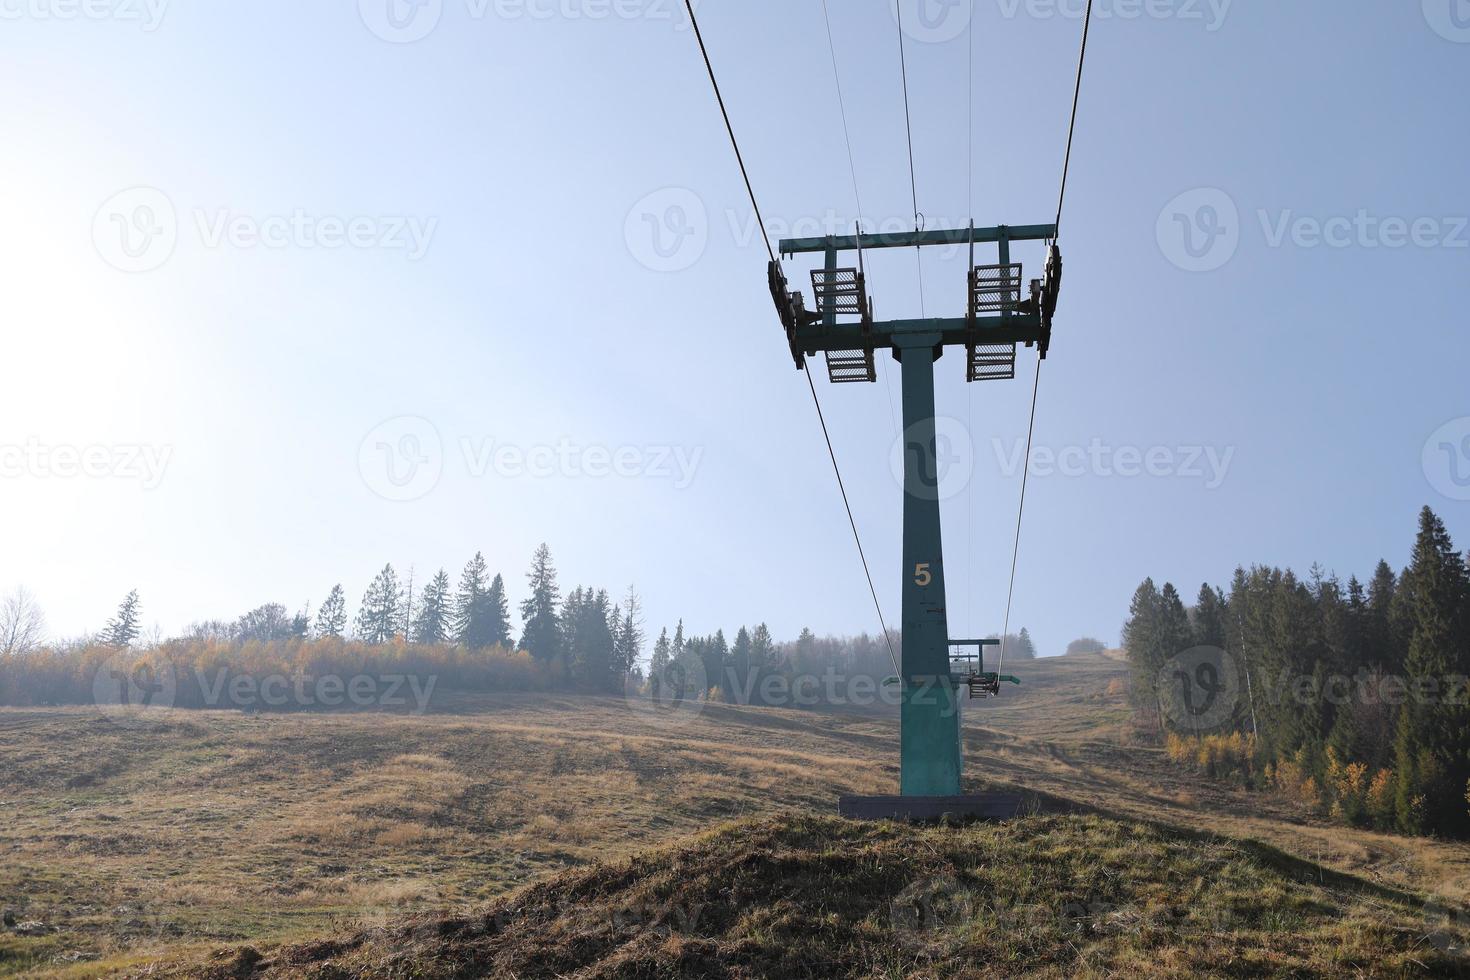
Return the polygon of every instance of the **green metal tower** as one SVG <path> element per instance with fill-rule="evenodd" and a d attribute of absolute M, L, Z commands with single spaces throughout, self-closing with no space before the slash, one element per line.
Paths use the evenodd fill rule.
<path fill-rule="evenodd" d="M 952 640 L 948 630 L 935 427 L 935 363 L 949 346 L 965 348 L 967 382 L 1013 379 L 1017 346 L 1036 347 L 1041 358 L 1047 357 L 1062 268 L 1055 224 L 781 240 L 781 257 L 822 252 L 825 264 L 811 273 L 815 310 L 807 310 L 801 292 L 792 293 L 778 261 L 769 264 L 770 286 L 797 368 L 822 351 L 832 383 L 876 382 L 875 355 L 886 349 L 901 363 L 904 445 L 903 562 L 901 688 L 901 790 L 904 815 L 930 815 L 919 798 L 948 801 L 929 808 L 933 813 L 961 811 L 962 759 L 960 729 L 960 690 L 967 687 L 970 697 L 996 694 L 1002 681 L 1020 682 L 984 671 L 982 649 L 992 641 Z M 967 310 L 963 317 L 874 321 L 863 268 L 863 253 L 872 249 L 970 246 Z M 1022 266 L 1010 260 L 1012 242 L 1048 241 L 1044 276 L 1030 282 L 1029 295 L 1022 297 Z M 975 647 L 972 669 L 956 673 L 949 650 L 953 647 Z M 975 246 L 996 245 L 998 263 L 976 266 Z M 856 265 L 839 266 L 842 254 L 856 252 Z M 893 815 L 880 808 L 871 815 Z"/>

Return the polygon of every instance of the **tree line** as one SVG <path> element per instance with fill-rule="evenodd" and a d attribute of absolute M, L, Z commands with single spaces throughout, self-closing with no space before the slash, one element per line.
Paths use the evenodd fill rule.
<path fill-rule="evenodd" d="M 1168 741 L 1171 756 L 1210 772 L 1280 789 L 1345 821 L 1407 833 L 1470 837 L 1470 571 L 1438 516 L 1428 507 L 1422 511 L 1410 562 L 1399 574 L 1381 560 L 1366 584 L 1354 576 L 1346 583 L 1314 566 L 1305 581 L 1289 570 L 1263 566 L 1236 569 L 1228 590 L 1205 584 L 1189 607 L 1172 584 L 1141 583 L 1133 597 L 1123 639 L 1132 669 L 1132 694 L 1140 724 Z M 1209 709 L 1193 718 L 1189 707 Z M 1224 651 L 1215 658 L 1199 649 Z"/>

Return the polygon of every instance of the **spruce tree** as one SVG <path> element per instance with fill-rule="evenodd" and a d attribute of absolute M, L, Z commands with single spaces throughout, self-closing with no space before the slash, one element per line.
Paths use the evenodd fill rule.
<path fill-rule="evenodd" d="M 341 585 L 337 584 L 333 588 L 319 610 L 315 626 L 315 633 L 318 638 L 343 638 L 347 624 L 347 615 L 345 603 L 345 595 Z"/>
<path fill-rule="evenodd" d="M 1226 601 L 1220 592 L 1207 583 L 1201 586 L 1191 617 L 1193 628 L 1193 641 L 1196 646 L 1209 646 L 1223 649 L 1226 644 Z"/>
<path fill-rule="evenodd" d="M 625 608 L 615 607 L 614 612 L 618 619 L 615 631 L 614 669 L 622 676 L 630 674 L 635 670 L 639 662 L 644 641 L 641 608 L 641 600 L 634 588 L 630 587 L 624 601 Z"/>
<path fill-rule="evenodd" d="M 477 650 L 487 645 L 488 629 L 485 620 L 486 577 L 488 573 L 487 565 L 481 553 L 477 552 L 463 570 L 454 600 L 451 633 L 455 641 L 472 650 Z"/>
<path fill-rule="evenodd" d="M 450 582 L 446 572 L 441 568 L 425 587 L 421 595 L 419 610 L 412 627 L 412 639 L 418 643 L 436 645 L 447 642 L 452 626 L 450 604 Z"/>
<path fill-rule="evenodd" d="M 512 637 L 505 586 L 502 574 L 496 573 L 484 598 L 484 630 L 482 635 L 487 646 L 498 646 L 508 648 L 512 645 Z"/>
<path fill-rule="evenodd" d="M 1427 506 L 1422 512 L 1411 564 L 1399 585 L 1410 629 L 1406 666 L 1412 692 L 1400 712 L 1395 748 L 1396 806 L 1400 828 L 1408 832 L 1434 831 L 1462 835 L 1467 827 L 1464 794 L 1470 771 L 1465 752 L 1470 743 L 1470 717 L 1461 697 L 1451 697 L 1446 685 L 1450 678 L 1467 674 L 1464 623 L 1467 583 L 1465 562 L 1454 547 L 1442 522 Z"/>
<path fill-rule="evenodd" d="M 557 612 L 559 596 L 555 570 L 548 546 L 543 543 L 536 551 L 531 569 L 527 576 L 531 594 L 519 607 L 524 625 L 520 646 L 538 660 L 550 661 L 562 654 L 561 624 Z"/>
<path fill-rule="evenodd" d="M 752 665 L 752 638 L 746 627 L 741 626 L 737 632 L 730 654 L 730 667 L 728 672 L 734 698 L 742 703 L 748 698 L 747 692 L 751 689 L 749 682 Z"/>
<path fill-rule="evenodd" d="M 139 595 L 136 589 L 129 592 L 120 605 L 116 614 L 108 623 L 98 640 L 105 645 L 120 648 L 126 648 L 136 640 L 141 630 L 139 621 L 141 610 Z"/>

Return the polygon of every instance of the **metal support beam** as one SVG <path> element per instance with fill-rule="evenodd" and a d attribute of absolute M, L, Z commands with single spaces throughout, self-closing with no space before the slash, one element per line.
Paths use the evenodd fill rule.
<path fill-rule="evenodd" d="M 796 239 L 784 239 L 779 242 L 779 250 L 784 258 L 802 253 L 825 252 L 832 248 L 842 252 L 863 249 L 944 246 L 968 246 L 972 240 L 976 243 L 996 243 L 1005 238 L 1011 241 L 1037 241 L 1050 240 L 1056 238 L 1056 226 L 1052 224 L 1018 226 L 999 226 L 988 228 L 919 231 L 902 233 Z"/>
<path fill-rule="evenodd" d="M 940 334 L 916 334 L 903 337 L 900 348 L 904 429 L 903 586 L 902 622 L 901 793 L 906 796 L 957 796 L 961 791 L 961 769 L 959 698 L 950 672 L 935 425 L 934 365 Z"/>

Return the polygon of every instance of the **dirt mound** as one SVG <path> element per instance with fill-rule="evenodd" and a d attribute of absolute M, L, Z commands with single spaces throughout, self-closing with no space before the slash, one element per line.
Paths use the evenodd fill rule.
<path fill-rule="evenodd" d="M 1124 974 L 1139 976 L 1470 976 L 1458 912 L 1424 905 L 1411 896 L 1325 870 L 1258 845 L 1092 816 L 1034 817 L 1000 825 L 913 827 L 810 817 L 770 818 L 734 824 L 639 858 L 561 874 L 469 916 L 424 917 L 334 940 L 267 950 L 233 950 L 187 968 L 150 967 L 147 976 L 375 978 L 564 977 L 1065 977 Z"/>

